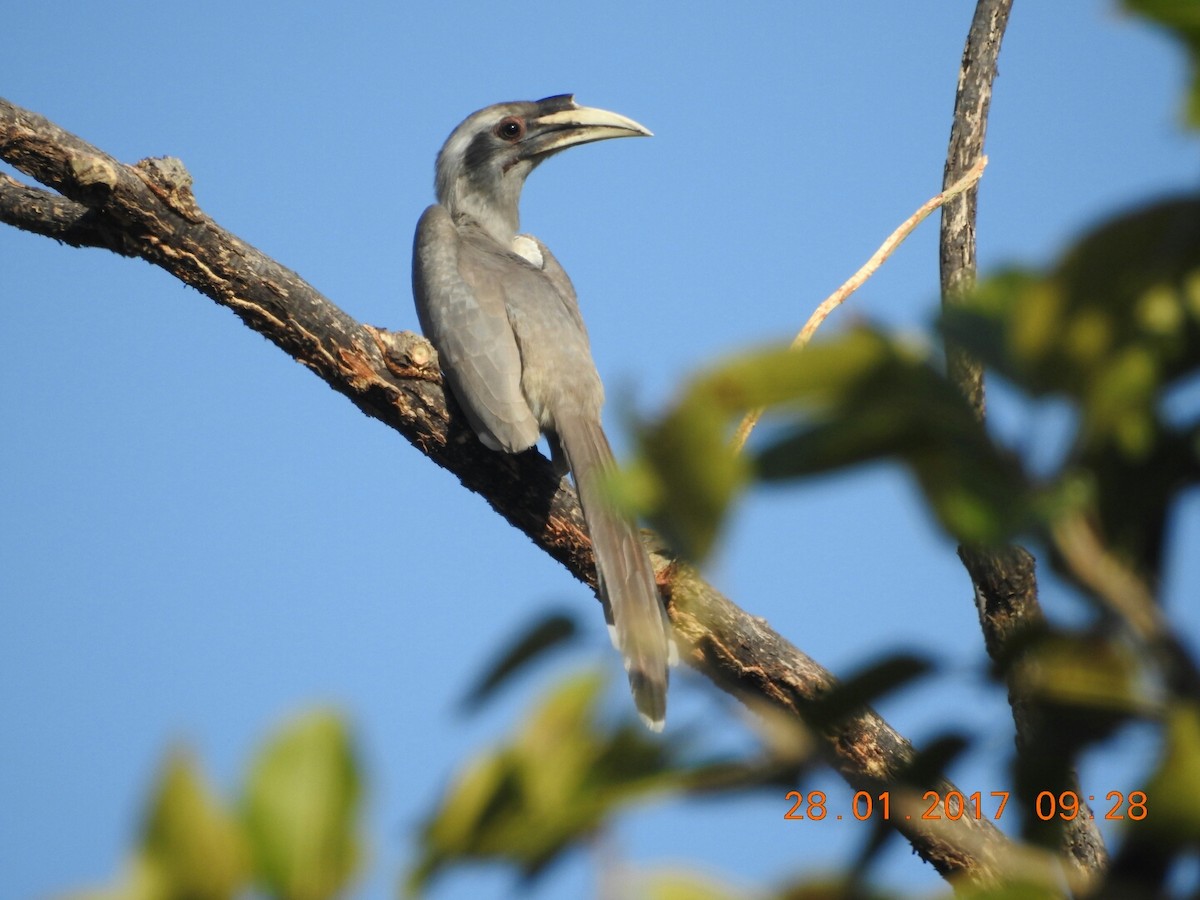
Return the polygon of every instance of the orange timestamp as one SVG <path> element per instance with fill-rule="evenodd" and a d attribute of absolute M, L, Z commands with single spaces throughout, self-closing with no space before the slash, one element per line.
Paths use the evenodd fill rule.
<path fill-rule="evenodd" d="M 991 791 L 986 798 L 980 791 L 965 795 L 958 791 L 941 792 L 930 790 L 921 795 L 926 807 L 919 815 L 905 814 L 902 819 L 934 820 L 971 818 L 1000 820 L 1011 794 L 1007 791 Z M 1076 792 L 1041 791 L 1036 796 L 1033 807 L 1036 816 L 1043 821 L 1058 819 L 1068 821 L 1084 815 L 1089 819 L 1096 818 L 1095 813 L 1087 812 Z M 784 797 L 792 804 L 784 814 L 784 819 L 818 821 L 830 818 L 826 793 L 818 790 L 803 793 L 792 789 Z M 1109 791 L 1104 798 L 1110 805 L 1102 817 L 1107 820 L 1144 820 L 1148 813 L 1146 792 Z M 886 821 L 892 820 L 891 795 L 889 790 L 874 794 L 861 789 L 853 795 L 848 818 L 860 821 L 876 818 Z M 848 816 L 836 814 L 831 818 L 840 821 Z M 1095 795 L 1088 795 L 1087 800 L 1095 802 Z"/>

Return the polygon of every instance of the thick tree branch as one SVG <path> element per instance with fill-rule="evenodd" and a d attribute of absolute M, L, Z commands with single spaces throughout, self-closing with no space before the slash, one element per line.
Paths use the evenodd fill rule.
<path fill-rule="evenodd" d="M 1009 673 L 1014 639 L 1044 625 L 1039 602 L 1034 558 L 1021 546 L 993 548 L 960 546 L 959 555 L 972 579 L 979 618 L 989 656 Z M 943 183 L 946 187 L 959 181 L 983 154 L 989 109 L 1000 47 L 1013 0 L 978 0 L 963 55 Z M 942 305 L 951 307 L 963 300 L 974 286 L 977 271 L 976 234 L 977 187 L 943 205 L 940 244 Z M 1097 826 L 1081 800 L 1081 814 L 1063 825 L 1060 841 L 1062 851 L 1085 880 L 1099 875 L 1107 867 L 1108 855 Z M 1035 760 L 1049 745 L 1053 726 L 1009 678 L 1009 701 L 1013 711 L 1018 757 L 1028 764 L 1018 766 L 1019 771 L 1041 771 Z M 946 353 L 948 375 L 969 402 L 980 422 L 986 417 L 983 367 L 962 348 L 947 340 Z M 1074 772 L 1059 788 L 1083 797 Z"/>
<path fill-rule="evenodd" d="M 226 307 L 369 415 L 399 432 L 426 456 L 451 472 L 576 577 L 594 586 L 594 565 L 575 493 L 556 476 L 550 463 L 534 450 L 515 457 L 486 450 L 446 403 L 432 347 L 417 334 L 388 332 L 355 321 L 295 274 L 220 227 L 195 206 L 186 170 L 175 160 L 148 160 L 128 167 L 38 115 L 0 100 L 0 157 L 64 196 L 58 196 L 0 176 L 0 221 L 77 246 L 101 247 L 148 260 Z M 674 624 L 686 648 L 685 659 L 718 686 L 738 696 L 760 698 L 798 718 L 835 684 L 832 675 L 757 619 L 746 614 L 687 568 L 660 555 L 655 558 Z M 925 822 L 894 821 L 919 855 L 945 876 L 982 884 L 997 881 L 1013 847 L 990 822 L 965 816 L 956 822 Z M 865 710 L 823 730 L 831 764 L 856 788 L 877 789 L 901 774 L 914 755 L 911 745 L 873 711 Z"/>

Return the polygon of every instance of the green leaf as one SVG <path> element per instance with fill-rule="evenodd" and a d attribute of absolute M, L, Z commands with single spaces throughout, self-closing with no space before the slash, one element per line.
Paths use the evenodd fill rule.
<path fill-rule="evenodd" d="M 806 711 L 806 720 L 812 728 L 830 727 L 857 713 L 886 694 L 898 690 L 930 672 L 934 667 L 927 658 L 913 654 L 898 653 L 886 657 L 841 680 L 815 704 Z"/>
<path fill-rule="evenodd" d="M 1136 650 L 1118 638 L 1103 634 L 1056 633 L 1047 631 L 1034 639 L 1026 653 L 1014 660 L 1013 683 L 1024 696 L 1060 710 L 1079 709 L 1085 717 L 1101 711 L 1123 716 L 1148 714 L 1154 706 L 1145 693 L 1143 666 Z"/>
<path fill-rule="evenodd" d="M 1049 846 L 1057 842 L 1061 820 L 1044 820 L 1035 815 L 1032 799 L 1042 791 L 1060 792 L 1074 787 L 1072 768 L 1080 752 L 1090 744 L 1108 738 L 1112 732 L 1132 718 L 1155 715 L 1157 703 L 1148 692 L 1148 674 L 1138 648 L 1118 635 L 1101 629 L 1088 633 L 1045 630 L 1027 636 L 1026 649 L 1009 660 L 1007 678 L 1010 690 L 1023 698 L 1037 752 L 1019 754 L 1014 773 L 1015 789 L 1027 799 L 1022 811 L 1023 836 Z"/>
<path fill-rule="evenodd" d="M 694 872 L 662 870 L 646 876 L 622 879 L 621 886 L 630 888 L 621 896 L 635 896 L 644 900 L 748 900 L 750 895 L 736 890 L 711 878 L 702 876 Z M 633 882 L 626 886 L 626 881 Z"/>
<path fill-rule="evenodd" d="M 181 750 L 170 754 L 160 776 L 144 822 L 140 852 L 142 873 L 136 882 L 142 887 L 141 896 L 198 900 L 221 900 L 232 897 L 244 886 L 249 874 L 248 851 L 239 824 L 209 789 L 192 758 Z"/>
<path fill-rule="evenodd" d="M 1064 896 L 1062 884 L 1058 882 L 1036 881 L 1033 876 L 1015 871 L 1004 872 L 1004 881 L 1000 884 L 987 884 L 976 886 L 966 883 L 956 886 L 954 897 L 958 900 L 1060 900 Z M 1020 863 L 1015 863 L 1009 868 L 1016 869 Z M 1019 860 L 1019 855 L 1013 858 Z"/>
<path fill-rule="evenodd" d="M 899 343 L 872 336 L 878 352 L 855 370 L 843 368 L 838 383 L 823 386 L 824 402 L 811 404 L 775 442 L 762 451 L 758 459 L 758 473 L 768 481 L 832 471 L 866 460 L 891 458 L 905 463 L 920 485 L 942 525 L 961 541 L 979 543 L 998 542 L 1030 523 L 1035 516 L 1037 500 L 1014 457 L 995 446 L 955 388 L 922 357 Z M 820 368 L 825 361 L 807 351 L 797 356 L 796 366 Z M 840 356 L 843 339 L 822 344 L 822 349 Z"/>
<path fill-rule="evenodd" d="M 730 411 L 713 398 L 708 385 L 700 384 L 689 391 L 684 400 L 655 427 L 644 430 L 639 437 L 641 461 L 625 479 L 636 478 L 638 495 L 655 504 L 644 511 L 659 533 L 678 551 L 692 559 L 701 559 L 710 551 L 728 506 L 749 480 L 749 465 L 745 457 L 734 453 L 729 443 Z"/>
<path fill-rule="evenodd" d="M 1145 819 L 1140 821 L 1129 817 L 1128 827 L 1153 829 L 1156 842 L 1175 847 L 1200 844 L 1200 709 L 1194 701 L 1180 700 L 1167 711 L 1163 757 L 1145 790 L 1147 805 Z M 1125 810 L 1137 814 L 1141 810 Z"/>
<path fill-rule="evenodd" d="M 930 739 L 916 752 L 899 776 L 900 781 L 921 789 L 929 787 L 945 776 L 947 769 L 969 748 L 970 740 L 959 732 L 947 732 Z"/>
<path fill-rule="evenodd" d="M 546 615 L 515 636 L 513 640 L 484 671 L 464 699 L 463 704 L 468 709 L 475 709 L 488 699 L 507 681 L 523 669 L 555 648 L 566 644 L 577 635 L 578 629 L 574 618 L 564 613 L 553 613 Z"/>
<path fill-rule="evenodd" d="M 652 792 L 679 785 L 677 741 L 650 738 L 640 724 L 606 728 L 598 720 L 598 708 L 604 681 L 593 672 L 563 682 L 533 710 L 511 738 L 475 757 L 456 778 L 422 828 L 418 858 L 409 873 L 405 887 L 412 895 L 422 890 L 434 876 L 453 863 L 486 860 L 511 864 L 527 877 L 535 876 L 567 849 L 590 837 L 609 815 Z"/>
<path fill-rule="evenodd" d="M 284 727 L 267 744 L 254 761 L 244 795 L 244 815 L 251 841 L 256 875 L 268 891 L 291 900 L 324 900 L 346 888 L 362 857 L 357 822 L 360 794 L 360 777 L 345 726 L 339 717 L 330 711 L 306 714 Z"/>
<path fill-rule="evenodd" d="M 1166 383 L 1200 369 L 1200 196 L 1185 195 L 1132 210 L 1102 224 L 1083 238 L 1047 274 L 1011 270 L 982 282 L 966 306 L 945 310 L 942 327 L 950 337 L 1031 394 L 1062 393 L 1081 403 L 1084 415 L 1083 436 L 1088 440 L 1114 441 L 1132 455 L 1145 454 L 1147 422 L 1152 420 L 1156 392 Z"/>
<path fill-rule="evenodd" d="M 693 380 L 678 404 L 656 425 L 642 432 L 639 478 L 644 485 L 651 472 L 657 488 L 641 492 L 657 502 L 648 512 L 662 534 L 685 554 L 698 558 L 709 551 L 730 503 L 754 474 L 768 481 L 805 476 L 887 456 L 900 457 L 916 475 L 944 525 L 963 540 L 990 541 L 1007 535 L 1030 519 L 1032 499 L 1020 469 L 1009 455 L 997 450 L 953 387 L 913 348 L 862 327 L 832 340 L 814 344 L 802 350 L 778 349 L 743 356 Z M 766 406 L 774 442 L 756 456 L 754 469 L 729 447 L 732 423 L 749 409 Z"/>
<path fill-rule="evenodd" d="M 888 349 L 885 340 L 861 329 L 843 339 L 834 350 L 817 344 L 799 352 L 782 347 L 742 355 L 693 380 L 676 406 L 655 426 L 643 429 L 640 438 L 641 461 L 635 468 L 641 496 L 655 499 L 655 506 L 645 511 L 663 537 L 685 556 L 701 560 L 711 549 L 730 503 L 749 484 L 753 469 L 747 455 L 734 452 L 731 443 L 733 423 L 752 408 L 831 404 L 853 381 L 857 372 L 874 364 Z"/>

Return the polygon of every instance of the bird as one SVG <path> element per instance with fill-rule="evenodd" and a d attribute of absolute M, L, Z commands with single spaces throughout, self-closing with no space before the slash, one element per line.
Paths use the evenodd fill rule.
<path fill-rule="evenodd" d="M 600 419 L 605 396 L 572 282 L 553 254 L 539 238 L 519 232 L 519 202 L 526 178 L 542 161 L 568 148 L 600 140 L 652 135 L 646 127 L 618 113 L 579 105 L 569 93 L 536 100 L 499 103 L 474 112 L 453 130 L 438 154 L 435 167 L 435 200 L 418 219 L 413 248 L 413 293 L 420 326 L 437 351 L 444 378 L 476 437 L 489 449 L 510 454 L 525 452 L 544 434 L 560 473 L 571 472 L 593 548 L 599 591 L 614 646 L 621 653 L 637 712 L 648 728 L 661 732 L 665 720 L 669 665 L 676 656 L 668 618 L 657 588 L 653 567 L 633 521 L 612 508 L 604 483 L 616 463 Z"/>

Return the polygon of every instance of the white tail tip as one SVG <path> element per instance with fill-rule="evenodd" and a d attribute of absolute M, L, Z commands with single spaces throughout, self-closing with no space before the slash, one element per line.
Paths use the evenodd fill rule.
<path fill-rule="evenodd" d="M 654 719 L 644 713 L 639 711 L 639 716 L 646 728 L 655 733 L 661 733 L 664 728 L 665 720 L 661 719 Z"/>

